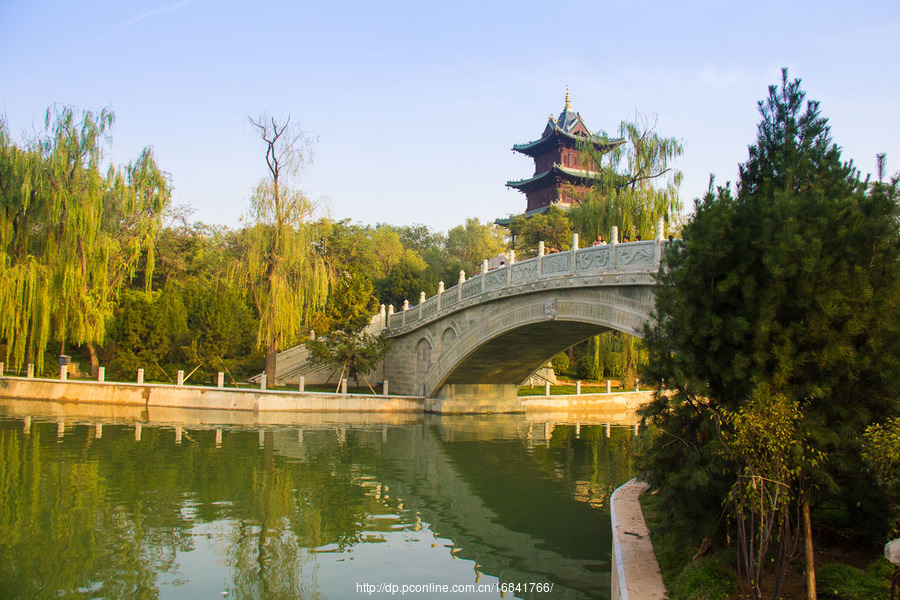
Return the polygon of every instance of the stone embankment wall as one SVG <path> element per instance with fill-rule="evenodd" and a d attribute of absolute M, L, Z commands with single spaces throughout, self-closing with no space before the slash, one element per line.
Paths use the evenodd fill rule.
<path fill-rule="evenodd" d="M 0 397 L 24 400 L 38 400 L 130 406 L 266 412 L 271 411 L 294 412 L 385 412 L 496 413 L 490 404 L 468 403 L 448 409 L 429 398 L 419 396 L 354 394 L 230 388 L 180 385 L 11 377 L 0 376 Z M 614 421 L 632 424 L 637 420 L 635 410 L 652 399 L 653 391 L 547 396 L 526 396 L 514 398 L 516 412 L 539 414 L 545 413 L 582 415 L 586 413 L 617 415 Z"/>
<path fill-rule="evenodd" d="M 610 503 L 613 534 L 611 593 L 612 600 L 665 600 L 668 596 L 650 539 L 649 531 L 646 525 L 638 498 L 649 486 L 633 479 L 614 491 Z"/>
<path fill-rule="evenodd" d="M 229 388 L 214 388 L 197 386 L 86 381 L 65 381 L 50 379 L 0 377 L 0 397 L 28 400 L 41 400 L 155 407 L 228 410 L 264 412 L 269 411 L 289 411 L 404 412 L 424 412 L 424 398 L 404 396 L 320 393 L 312 392 L 290 392 L 271 390 L 245 390 Z"/>

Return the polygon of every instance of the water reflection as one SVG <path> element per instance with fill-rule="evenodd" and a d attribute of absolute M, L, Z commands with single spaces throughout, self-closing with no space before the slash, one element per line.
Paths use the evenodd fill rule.
<path fill-rule="evenodd" d="M 361 584 L 442 584 L 553 583 L 552 593 L 508 592 L 505 598 L 602 598 L 608 596 L 610 540 L 608 502 L 611 491 L 631 476 L 631 418 L 628 414 L 496 417 L 396 415 L 262 414 L 82 405 L 1 400 L 0 411 L 0 598 L 342 598 L 371 596 Z M 453 598 L 503 597 L 496 588 L 485 593 L 454 593 Z"/>

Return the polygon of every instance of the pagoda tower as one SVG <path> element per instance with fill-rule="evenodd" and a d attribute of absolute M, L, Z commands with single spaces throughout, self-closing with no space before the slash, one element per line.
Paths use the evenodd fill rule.
<path fill-rule="evenodd" d="M 580 202 L 592 186 L 601 176 L 595 165 L 588 165 L 583 152 L 579 150 L 579 143 L 589 142 L 599 154 L 603 154 L 624 143 L 625 139 L 612 139 L 590 132 L 580 114 L 571 110 L 569 90 L 567 86 L 564 108 L 558 118 L 550 117 L 542 135 L 538 140 L 513 146 L 511 150 L 533 157 L 535 165 L 534 175 L 530 178 L 507 182 L 507 186 L 525 193 L 527 201 L 526 214 L 536 211 L 543 212 L 548 207 L 555 204 L 564 207 Z"/>

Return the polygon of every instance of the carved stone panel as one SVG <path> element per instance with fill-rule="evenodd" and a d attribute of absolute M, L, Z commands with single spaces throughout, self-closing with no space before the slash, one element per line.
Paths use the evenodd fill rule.
<path fill-rule="evenodd" d="M 485 282 L 486 284 L 486 291 L 497 289 L 506 285 L 507 281 L 506 268 L 502 269 L 496 269 L 487 273 Z"/>
<path fill-rule="evenodd" d="M 611 252 L 609 246 L 597 246 L 587 249 L 580 250 L 576 255 L 577 268 L 578 272 L 591 270 L 594 271 L 601 271 L 611 268 Z"/>
<path fill-rule="evenodd" d="M 530 261 L 521 263 L 512 265 L 512 283 L 521 283 L 533 279 L 536 275 L 538 266 L 536 261 Z"/>
<path fill-rule="evenodd" d="M 542 260 L 542 268 L 543 274 L 550 274 L 567 272 L 571 270 L 571 254 L 568 252 L 562 252 L 545 256 Z"/>
<path fill-rule="evenodd" d="M 618 270 L 629 270 L 639 268 L 649 268 L 655 265 L 655 247 L 651 242 L 640 246 L 634 245 L 617 246 L 617 266 Z"/>

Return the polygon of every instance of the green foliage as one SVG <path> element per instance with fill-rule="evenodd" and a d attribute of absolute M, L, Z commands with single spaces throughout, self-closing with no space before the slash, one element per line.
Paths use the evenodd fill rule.
<path fill-rule="evenodd" d="M 900 417 L 896 417 L 883 424 L 879 423 L 868 426 L 863 436 L 863 447 L 862 454 L 867 467 L 874 477 L 877 484 L 885 493 L 890 503 L 893 521 L 891 525 L 890 538 L 900 533 Z"/>
<path fill-rule="evenodd" d="M 785 73 L 780 87 L 772 86 L 760 109 L 762 115 L 757 142 L 742 168 L 736 196 L 726 188 L 710 190 L 683 231 L 683 243 L 670 245 L 657 292 L 656 312 L 643 338 L 650 351 L 649 375 L 675 393 L 657 398 L 644 412 L 664 432 L 641 462 L 651 480 L 679 511 L 718 510 L 735 477 L 733 462 L 724 460 L 713 415 L 721 407 L 733 412 L 748 402 L 757 386 L 763 384 L 799 407 L 799 435 L 811 445 L 807 457 L 824 456 L 822 463 L 803 462 L 803 477 L 819 497 L 829 497 L 852 513 L 872 507 L 856 441 L 868 424 L 898 413 L 895 386 L 900 373 L 900 236 L 897 231 L 898 199 L 896 182 L 869 184 L 842 158 L 816 102 L 805 103 L 798 81 L 789 81 Z M 859 513 L 859 524 L 878 522 Z M 677 503 L 675 498 L 693 497 L 694 503 Z"/>
<path fill-rule="evenodd" d="M 556 206 L 550 206 L 548 210 L 543 213 L 530 216 L 519 215 L 512 220 L 509 225 L 511 240 L 510 246 L 515 251 L 518 258 L 524 259 L 536 256 L 539 242 L 543 241 L 547 252 L 567 250 L 571 248 L 572 228 L 566 212 Z"/>
<path fill-rule="evenodd" d="M 816 574 L 817 589 L 819 597 L 824 599 L 831 598 L 843 600 L 888 600 L 889 586 L 879 577 L 860 570 L 852 566 L 838 563 L 827 563 L 818 567 Z"/>
<path fill-rule="evenodd" d="M 407 299 L 412 306 L 418 304 L 420 293 L 425 291 L 426 297 L 436 293 L 437 287 L 436 275 L 429 269 L 427 264 L 415 250 L 407 249 L 397 263 L 393 266 L 381 292 L 381 298 L 385 304 L 392 304 L 399 309 Z"/>
<path fill-rule="evenodd" d="M 106 349 L 109 357 L 110 378 L 133 379 L 138 368 L 144 368 L 147 380 L 167 380 L 172 377 L 172 372 L 164 373 L 161 364 L 182 364 L 181 347 L 188 342 L 187 313 L 179 291 L 173 286 L 169 286 L 161 292 L 128 291 L 124 293 L 111 326 L 109 345 Z"/>
<path fill-rule="evenodd" d="M 483 224 L 476 218 L 468 218 L 464 225 L 456 226 L 448 231 L 445 250 L 450 257 L 449 276 L 462 270 L 470 276 L 474 275 L 480 271 L 483 260 L 492 258 L 504 252 L 506 248 L 506 241 L 503 229 L 493 224 Z"/>
<path fill-rule="evenodd" d="M 579 357 L 576 362 L 576 374 L 579 380 L 597 380 L 599 379 L 604 375 L 598 367 L 595 357 L 589 354 L 586 354 Z"/>
<path fill-rule="evenodd" d="M 348 270 L 338 272 L 330 278 L 329 302 L 318 314 L 320 318 L 310 317 L 310 326 L 317 331 L 324 332 L 336 330 L 357 330 L 369 324 L 373 315 L 377 313 L 379 308 L 378 300 L 374 294 L 374 287 L 372 281 L 363 274 L 349 267 Z"/>
<path fill-rule="evenodd" d="M 306 344 L 309 354 L 309 361 L 314 364 L 326 365 L 340 371 L 348 378 L 353 377 L 359 386 L 359 375 L 363 376 L 375 370 L 389 349 L 390 345 L 388 340 L 382 335 L 376 336 L 362 332 L 333 331 L 326 336 L 322 336 L 309 340 Z"/>
<path fill-rule="evenodd" d="M 751 598 L 760 598 L 763 569 L 772 562 L 777 573 L 775 598 L 779 595 L 781 582 L 788 566 L 791 542 L 795 533 L 792 529 L 793 508 L 796 504 L 803 470 L 817 466 L 821 458 L 802 438 L 799 429 L 802 416 L 797 402 L 776 393 L 761 383 L 753 392 L 751 401 L 734 412 L 722 406 L 722 426 L 721 440 L 729 455 L 729 460 L 738 468 L 738 477 L 729 494 L 729 500 L 737 525 L 738 570 L 746 579 Z M 772 545 L 776 548 L 774 558 L 769 557 Z"/>
<path fill-rule="evenodd" d="M 570 363 L 568 355 L 564 352 L 561 352 L 553 357 L 551 363 L 555 373 L 558 376 L 567 376 L 569 373 Z"/>
<path fill-rule="evenodd" d="M 689 564 L 674 580 L 671 587 L 671 600 L 726 600 L 733 597 L 738 590 L 738 583 L 730 564 L 723 556 L 701 560 L 694 564 Z"/>

